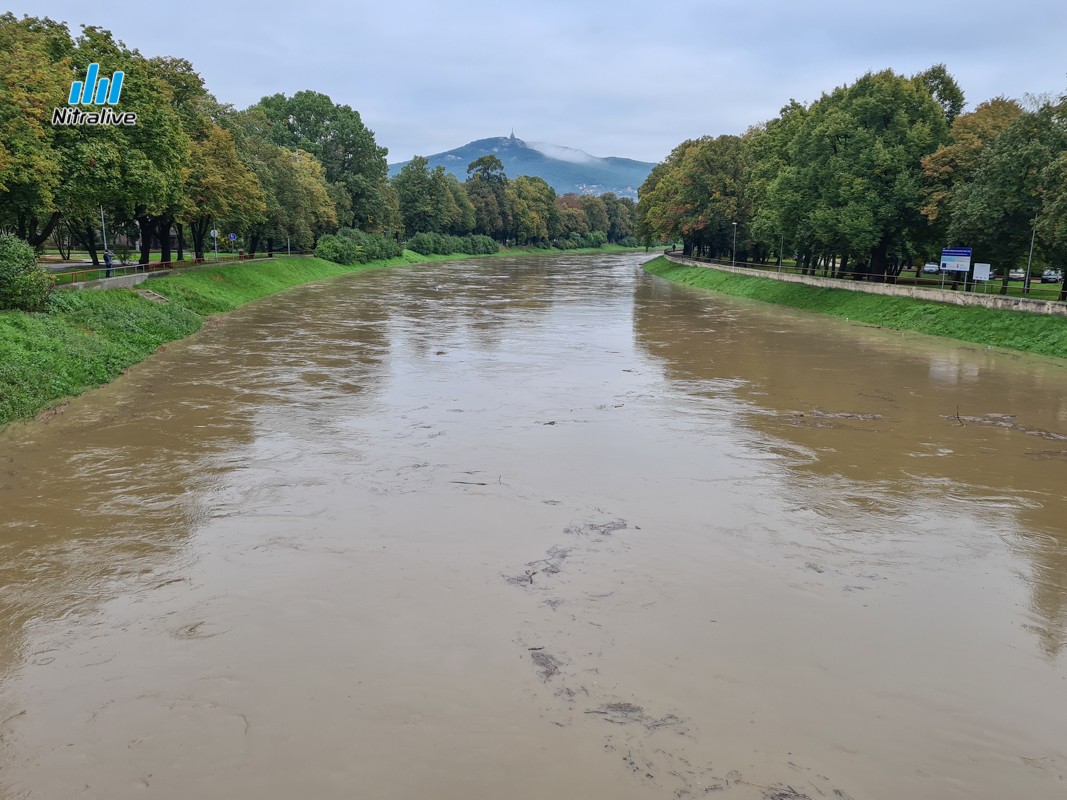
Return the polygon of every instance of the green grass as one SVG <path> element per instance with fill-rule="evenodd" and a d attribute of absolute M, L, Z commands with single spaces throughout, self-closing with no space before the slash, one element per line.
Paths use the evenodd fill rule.
<path fill-rule="evenodd" d="M 156 303 L 129 289 L 55 292 L 49 313 L 0 312 L 0 425 L 34 415 L 70 397 L 110 381 L 127 368 L 152 354 L 161 345 L 198 331 L 207 316 L 228 312 L 249 302 L 301 284 L 345 274 L 400 265 L 472 258 L 462 254 L 425 256 L 406 250 L 401 257 L 349 267 L 310 257 L 279 257 L 198 269 L 153 279 L 141 286 L 170 299 L 170 303 Z M 587 251 L 564 251 L 569 253 L 620 251 L 626 248 L 607 246 Z M 495 254 L 506 255 L 526 252 L 513 250 Z M 562 251 L 531 250 L 535 253 L 557 253 Z"/>
<path fill-rule="evenodd" d="M 815 287 L 703 268 L 677 265 L 662 256 L 646 263 L 643 267 L 650 273 L 681 284 L 891 328 L 947 337 L 979 344 L 1012 349 L 1050 356 L 1067 357 L 1067 318 L 966 306 L 959 306 L 910 298 L 870 294 L 842 289 Z"/>
<path fill-rule="evenodd" d="M 170 299 L 170 303 L 154 302 L 129 289 L 55 292 L 49 313 L 0 312 L 0 425 L 33 415 L 65 399 L 112 380 L 125 369 L 151 355 L 160 345 L 189 335 L 200 328 L 206 316 L 229 311 L 251 301 L 303 283 L 364 270 L 427 260 L 409 251 L 403 257 L 365 265 L 343 266 L 313 258 L 278 258 L 198 270 L 148 281 L 143 286 Z"/>
<path fill-rule="evenodd" d="M 188 335 L 201 327 L 202 317 L 179 305 L 154 303 L 128 290 L 105 291 L 65 292 L 53 298 L 53 310 L 46 314 L 28 314 L 20 312 L 0 312 L 0 424 L 16 419 L 30 416 L 62 399 L 109 381 L 125 369 L 153 352 L 162 344 Z"/>

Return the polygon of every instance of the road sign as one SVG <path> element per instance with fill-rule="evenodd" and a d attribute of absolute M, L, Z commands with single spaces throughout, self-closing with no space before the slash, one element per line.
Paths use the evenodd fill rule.
<path fill-rule="evenodd" d="M 234 242 L 237 240 L 237 235 L 234 233 L 229 233 L 227 239 L 228 237 L 229 241 Z"/>
<path fill-rule="evenodd" d="M 218 237 L 218 230 L 213 228 L 210 232 L 210 236 L 214 239 Z"/>
<path fill-rule="evenodd" d="M 971 248 L 946 248 L 942 250 L 941 263 L 941 269 L 944 271 L 953 271 L 968 272 L 970 268 L 972 251 Z"/>

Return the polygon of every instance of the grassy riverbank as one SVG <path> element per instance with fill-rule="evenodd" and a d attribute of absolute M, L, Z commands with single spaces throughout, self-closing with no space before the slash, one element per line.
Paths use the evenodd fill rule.
<path fill-rule="evenodd" d="M 195 270 L 151 280 L 141 286 L 167 298 L 170 303 L 156 303 L 127 288 L 96 291 L 64 291 L 54 293 L 49 313 L 0 312 L 0 425 L 34 415 L 61 402 L 114 379 L 119 373 L 154 353 L 161 345 L 185 337 L 199 329 L 205 317 L 230 311 L 250 302 L 301 284 L 350 273 L 408 264 L 473 258 L 463 254 L 425 256 L 406 250 L 401 257 L 362 265 L 346 266 L 315 258 L 277 258 Z M 629 249 L 609 245 L 602 248 L 566 251 L 535 249 L 505 250 L 487 257 L 534 254 L 625 252 Z"/>
<path fill-rule="evenodd" d="M 643 266 L 650 273 L 685 285 L 896 329 L 952 338 L 977 344 L 1014 349 L 1048 356 L 1067 357 L 1067 318 L 947 304 L 900 297 L 869 294 L 841 289 L 815 287 L 697 267 L 680 266 L 660 256 Z"/>
<path fill-rule="evenodd" d="M 205 317 L 229 311 L 251 301 L 308 282 L 348 273 L 429 260 L 407 251 L 402 257 L 364 265 L 344 266 L 314 258 L 282 258 L 204 269 L 152 280 L 142 286 L 170 299 L 169 303 L 154 302 L 129 289 L 55 292 L 49 313 L 0 312 L 0 425 L 37 414 L 65 399 L 112 380 L 125 369 L 149 356 L 164 344 L 187 336 L 200 328 Z"/>

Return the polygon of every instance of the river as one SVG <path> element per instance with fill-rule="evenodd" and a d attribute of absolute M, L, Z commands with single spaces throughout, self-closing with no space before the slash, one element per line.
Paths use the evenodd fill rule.
<path fill-rule="evenodd" d="M 475 798 L 621 800 L 694 797 L 875 800 L 1050 800 L 1067 796 L 1067 372 L 1062 363 L 880 329 L 678 287 L 641 272 L 642 255 L 497 258 L 383 270 L 298 288 L 221 317 L 53 417 L 0 431 L 0 798 Z"/>

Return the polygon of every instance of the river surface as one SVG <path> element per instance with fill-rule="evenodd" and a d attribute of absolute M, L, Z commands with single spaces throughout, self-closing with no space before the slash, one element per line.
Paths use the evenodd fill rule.
<path fill-rule="evenodd" d="M 875 800 L 1051 800 L 1067 797 L 1067 378 L 1065 364 L 850 323 L 677 287 L 640 271 L 641 255 L 492 259 L 377 271 L 299 288 L 238 310 L 71 404 L 62 415 L 0 431 L 0 798 L 22 798 L 366 798 L 643 800 L 694 797 Z"/>

